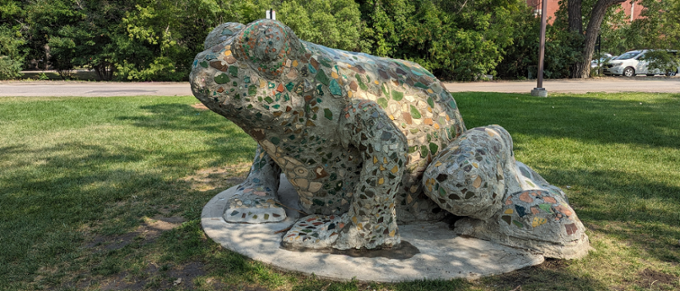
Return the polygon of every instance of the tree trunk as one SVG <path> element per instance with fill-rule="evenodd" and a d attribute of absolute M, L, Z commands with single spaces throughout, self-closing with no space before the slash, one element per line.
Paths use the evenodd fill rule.
<path fill-rule="evenodd" d="M 583 33 L 582 14 L 581 12 L 582 0 L 568 0 L 568 24 L 570 32 L 575 32 L 582 36 Z"/>
<path fill-rule="evenodd" d="M 588 78 L 590 74 L 590 64 L 596 41 L 600 31 L 601 24 L 605 15 L 607 8 L 612 5 L 625 2 L 627 0 L 598 0 L 592 10 L 586 31 L 585 40 L 582 53 L 581 61 L 577 62 L 573 71 L 572 78 Z"/>

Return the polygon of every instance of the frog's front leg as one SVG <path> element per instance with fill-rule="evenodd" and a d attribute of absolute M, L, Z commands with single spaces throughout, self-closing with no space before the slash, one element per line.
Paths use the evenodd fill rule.
<path fill-rule="evenodd" d="M 262 223 L 265 222 L 278 222 L 284 220 L 286 216 L 285 212 L 277 198 L 277 191 L 279 186 L 281 169 L 258 144 L 255 158 L 246 180 L 237 187 L 235 195 L 230 198 L 227 204 L 223 217 L 228 222 Z"/>
<path fill-rule="evenodd" d="M 345 148 L 355 147 L 359 150 L 362 167 L 359 180 L 352 192 L 345 196 L 353 198 L 347 214 L 326 216 L 316 214 L 301 218 L 283 237 L 282 246 L 289 248 L 305 248 L 316 249 L 332 247 L 338 249 L 364 248 L 371 249 L 396 246 L 400 241 L 396 219 L 395 198 L 403 173 L 406 160 L 407 143 L 403 133 L 399 131 L 380 107 L 373 101 L 355 101 L 342 111 L 339 127 L 339 136 Z"/>
<path fill-rule="evenodd" d="M 345 147 L 353 146 L 359 149 L 363 163 L 359 182 L 355 187 L 351 205 L 345 216 L 346 222 L 332 247 L 339 249 L 362 248 L 372 249 L 376 248 L 391 247 L 400 243 L 396 217 L 395 200 L 398 187 L 401 181 L 406 161 L 407 141 L 404 135 L 394 124 L 383 110 L 375 102 L 357 100 L 344 109 L 341 119 L 341 138 Z"/>

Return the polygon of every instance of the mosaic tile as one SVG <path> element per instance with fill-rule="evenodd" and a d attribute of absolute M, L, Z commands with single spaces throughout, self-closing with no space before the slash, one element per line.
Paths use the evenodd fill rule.
<path fill-rule="evenodd" d="M 302 210 L 311 215 L 299 219 L 283 237 L 284 244 L 305 248 L 381 248 L 401 243 L 397 223 L 440 219 L 445 211 L 486 221 L 499 221 L 503 232 L 533 239 L 532 234 L 550 232 L 570 237 L 582 234 L 583 228 L 560 189 L 549 184 L 531 169 L 515 161 L 509 134 L 499 125 L 467 130 L 454 100 L 433 75 L 416 63 L 338 50 L 299 40 L 289 28 L 277 21 L 261 20 L 245 25 L 234 23 L 222 24 L 210 33 L 205 43 L 205 51 L 197 55 L 190 78 L 194 95 L 210 109 L 234 122 L 258 142 L 258 148 L 248 177 L 237 189 L 237 195 L 227 203 L 223 218 L 230 222 L 261 223 L 285 219 L 277 194 L 279 174 L 283 172 L 298 193 Z"/>

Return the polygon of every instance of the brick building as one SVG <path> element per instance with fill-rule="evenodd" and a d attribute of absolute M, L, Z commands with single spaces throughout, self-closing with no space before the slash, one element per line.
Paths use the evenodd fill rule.
<path fill-rule="evenodd" d="M 629 22 L 630 21 L 640 18 L 640 13 L 642 10 L 642 6 L 639 5 L 639 1 L 631 0 L 619 4 L 621 8 L 625 13 Z M 547 0 L 547 11 L 548 23 L 553 23 L 555 19 L 555 14 L 559 7 L 559 0 Z M 527 5 L 534 8 L 534 12 L 537 17 L 541 15 L 542 10 L 542 0 L 527 0 Z"/>

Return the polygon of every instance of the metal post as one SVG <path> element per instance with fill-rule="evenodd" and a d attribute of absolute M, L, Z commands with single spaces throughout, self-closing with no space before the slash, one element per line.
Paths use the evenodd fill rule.
<path fill-rule="evenodd" d="M 531 91 L 532 96 L 547 97 L 547 91 L 543 87 L 543 74 L 544 62 L 545 40 L 546 23 L 547 5 L 547 0 L 542 0 L 541 13 L 540 43 L 539 52 L 538 74 L 537 87 Z"/>
<path fill-rule="evenodd" d="M 275 10 L 271 9 L 267 10 L 266 11 L 266 19 L 276 20 L 276 14 Z"/>

